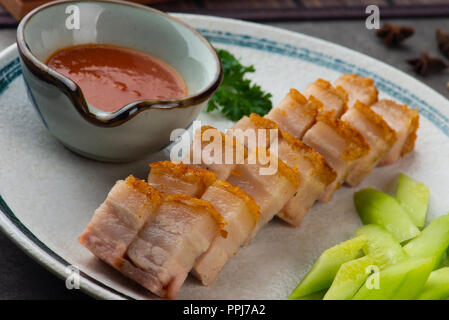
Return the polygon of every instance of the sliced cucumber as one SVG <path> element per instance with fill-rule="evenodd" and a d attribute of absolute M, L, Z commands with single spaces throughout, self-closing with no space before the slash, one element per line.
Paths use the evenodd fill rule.
<path fill-rule="evenodd" d="M 438 268 L 440 268 L 449 267 L 449 251 L 447 250 L 443 253 L 439 266 L 438 264 Z"/>
<path fill-rule="evenodd" d="M 421 259 L 421 262 L 418 262 L 417 267 L 411 270 L 407 274 L 403 282 L 394 295 L 392 299 L 395 300 L 407 300 L 416 299 L 422 291 L 433 269 L 434 260 L 431 258 Z"/>
<path fill-rule="evenodd" d="M 371 256 L 374 261 L 374 264 L 378 265 L 381 269 L 404 260 L 408 257 L 405 251 L 398 241 L 382 226 L 372 224 L 368 224 L 355 231 L 355 236 L 363 236 L 366 240 L 366 244 L 363 248 L 363 252 L 367 255 Z"/>
<path fill-rule="evenodd" d="M 415 225 L 420 228 L 423 228 L 426 220 L 427 211 L 430 192 L 429 188 L 424 184 L 413 179 L 403 174 L 399 174 L 398 187 L 396 197 L 399 203 L 409 216 Z"/>
<path fill-rule="evenodd" d="M 322 300 L 326 293 L 326 290 L 324 290 L 322 291 L 316 292 L 309 295 L 298 298 L 296 299 L 299 300 Z"/>
<path fill-rule="evenodd" d="M 293 291 L 289 298 L 292 299 L 297 299 L 328 288 L 330 287 L 337 272 L 342 264 L 356 258 L 362 248 L 367 243 L 363 237 L 357 237 L 341 243 L 331 248 L 324 251 L 307 274 Z"/>
<path fill-rule="evenodd" d="M 404 247 L 405 250 L 410 257 L 422 257 L 420 258 L 430 257 L 434 258 L 435 267 L 439 265 L 442 258 L 449 246 L 449 214 L 434 219 L 426 228 L 424 228 L 420 236 L 407 243 Z"/>
<path fill-rule="evenodd" d="M 374 259 L 369 256 L 365 256 L 345 263 L 339 269 L 331 286 L 324 297 L 324 300 L 350 300 L 365 282 L 370 273 L 370 267 L 374 265 Z"/>
<path fill-rule="evenodd" d="M 364 224 L 377 224 L 385 227 L 400 243 L 413 238 L 420 234 L 419 230 L 415 225 L 396 199 L 385 193 L 370 188 L 359 191 L 354 194 L 354 200 L 356 208 Z"/>
<path fill-rule="evenodd" d="M 374 274 L 369 277 L 366 282 L 355 295 L 353 299 L 356 300 L 403 300 L 414 299 L 418 296 L 425 285 L 433 266 L 433 258 L 427 258 L 421 259 L 415 258 L 411 258 L 391 266 L 381 271 L 377 274 Z M 377 283 L 370 277 L 378 277 L 378 287 L 370 285 Z"/>
<path fill-rule="evenodd" d="M 418 300 L 445 300 L 449 298 L 449 267 L 445 267 L 432 272 L 429 277 L 422 291 L 418 297 Z"/>

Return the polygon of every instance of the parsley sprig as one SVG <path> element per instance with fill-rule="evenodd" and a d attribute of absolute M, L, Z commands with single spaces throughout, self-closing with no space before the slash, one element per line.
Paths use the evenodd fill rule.
<path fill-rule="evenodd" d="M 206 111 L 209 112 L 216 110 L 220 110 L 229 120 L 237 121 L 244 116 L 252 113 L 256 113 L 262 116 L 268 113 L 272 107 L 271 94 L 263 91 L 259 85 L 251 83 L 251 80 L 244 78 L 245 74 L 255 72 L 254 65 L 244 66 L 229 52 L 220 48 L 217 52 L 222 62 L 224 78 L 221 85 L 213 97 L 209 101 Z"/>

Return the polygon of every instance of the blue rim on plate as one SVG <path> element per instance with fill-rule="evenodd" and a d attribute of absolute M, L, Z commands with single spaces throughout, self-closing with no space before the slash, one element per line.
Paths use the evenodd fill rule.
<path fill-rule="evenodd" d="M 210 42 L 248 48 L 285 56 L 298 59 L 342 73 L 355 73 L 361 76 L 372 78 L 379 90 L 393 97 L 399 101 L 407 104 L 411 107 L 419 110 L 421 115 L 429 120 L 447 136 L 449 137 L 449 119 L 434 108 L 424 100 L 418 97 L 406 89 L 392 82 L 373 72 L 367 70 L 356 65 L 320 52 L 301 47 L 297 47 L 287 44 L 278 42 L 264 38 L 255 37 L 247 34 L 242 34 L 205 29 L 202 28 L 197 30 L 206 37 Z M 0 210 L 5 217 L 23 234 L 43 251 L 64 267 L 68 266 L 71 264 L 48 247 L 33 234 L 17 217 L 8 206 L 0 194 Z M 22 75 L 19 58 L 16 58 L 0 70 L 0 96 L 7 88 L 9 84 Z M 81 272 L 80 273 L 81 277 L 86 281 L 95 284 L 108 291 L 119 298 L 130 299 L 134 299 Z"/>

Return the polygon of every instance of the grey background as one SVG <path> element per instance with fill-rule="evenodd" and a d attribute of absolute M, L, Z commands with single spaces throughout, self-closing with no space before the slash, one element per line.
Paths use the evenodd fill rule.
<path fill-rule="evenodd" d="M 381 41 L 374 35 L 372 30 L 367 30 L 363 20 L 320 21 L 306 22 L 271 22 L 267 24 L 321 38 L 345 46 L 366 54 L 385 62 L 417 78 L 449 99 L 449 90 L 446 85 L 449 81 L 449 71 L 438 74 L 429 75 L 425 77 L 416 76 L 404 59 L 419 56 L 422 50 L 427 50 L 432 56 L 444 57 L 439 52 L 435 39 L 435 29 L 440 28 L 449 31 L 449 18 L 443 18 L 428 19 L 388 20 L 393 23 L 410 25 L 416 28 L 416 34 L 400 47 L 392 49 L 385 47 Z M 63 281 L 59 279 L 28 257 L 7 238 L 0 232 L 0 299 L 88 299 L 89 297 L 76 290 L 67 290 Z M 15 29 L 2 29 L 0 33 L 0 51 L 15 42 Z"/>

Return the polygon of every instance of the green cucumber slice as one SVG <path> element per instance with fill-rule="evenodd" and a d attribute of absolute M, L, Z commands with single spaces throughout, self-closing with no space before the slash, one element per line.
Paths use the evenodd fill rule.
<path fill-rule="evenodd" d="M 423 228 L 425 223 L 429 199 L 430 191 L 428 187 L 424 184 L 413 179 L 401 173 L 398 180 L 398 187 L 396 197 L 399 203 L 409 216 L 415 225 L 419 228 Z"/>
<path fill-rule="evenodd" d="M 416 259 L 418 258 L 411 258 L 391 266 L 381 271 L 377 274 L 371 275 L 366 282 L 355 295 L 353 299 L 356 300 L 403 300 L 414 299 L 418 296 L 425 285 L 432 270 L 433 264 L 434 262 L 432 258 Z M 367 284 L 377 283 L 375 281 L 371 282 L 371 277 L 378 277 L 378 287 L 371 287 Z"/>
<path fill-rule="evenodd" d="M 414 225 L 412 221 L 396 199 L 385 193 L 370 188 L 359 191 L 354 194 L 354 200 L 356 208 L 364 224 L 377 224 L 383 226 L 401 243 L 405 241 L 413 238 L 420 234 L 419 229 Z"/>
<path fill-rule="evenodd" d="M 341 243 L 331 248 L 324 251 L 314 264 L 311 269 L 293 291 L 288 299 L 297 299 L 319 291 L 321 291 L 330 287 L 337 272 L 342 264 L 356 258 L 361 249 L 366 243 L 365 239 L 362 237 L 357 237 Z"/>
<path fill-rule="evenodd" d="M 326 293 L 326 290 L 321 291 L 317 292 L 316 292 L 309 295 L 298 298 L 295 300 L 322 300 Z"/>
<path fill-rule="evenodd" d="M 345 263 L 339 269 L 331 286 L 324 297 L 324 300 L 350 300 L 365 282 L 370 272 L 369 268 L 374 265 L 374 259 L 369 256 L 365 256 Z"/>
<path fill-rule="evenodd" d="M 442 258 L 438 267 L 439 268 L 449 267 L 449 251 L 447 250 L 443 253 Z"/>
<path fill-rule="evenodd" d="M 418 297 L 418 300 L 445 300 L 449 298 L 449 267 L 445 267 L 432 272 L 429 277 L 421 293 Z"/>
<path fill-rule="evenodd" d="M 421 259 L 422 265 L 410 271 L 406 276 L 403 282 L 396 293 L 394 295 L 392 299 L 395 300 L 407 300 L 416 299 L 422 291 L 433 269 L 434 261 L 432 258 L 424 258 L 426 259 Z"/>
<path fill-rule="evenodd" d="M 422 231 L 421 235 L 411 241 L 404 246 L 405 250 L 410 257 L 419 257 L 423 258 L 427 257 L 431 257 L 435 259 L 435 267 L 438 266 L 444 254 L 449 246 L 449 214 L 446 214 L 435 219 Z"/>
<path fill-rule="evenodd" d="M 355 236 L 364 236 L 366 240 L 366 244 L 362 249 L 365 254 L 371 256 L 374 261 L 374 264 L 378 265 L 381 269 L 404 260 L 408 257 L 405 251 L 398 241 L 382 226 L 372 224 L 368 224 L 355 231 Z"/>

